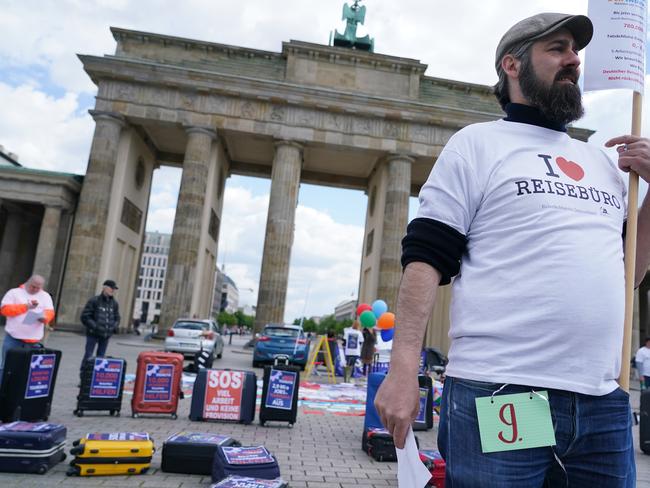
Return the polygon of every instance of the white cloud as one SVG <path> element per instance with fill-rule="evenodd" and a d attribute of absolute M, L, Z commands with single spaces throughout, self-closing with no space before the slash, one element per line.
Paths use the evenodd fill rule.
<path fill-rule="evenodd" d="M 7 150 L 19 155 L 21 164 L 36 168 L 84 174 L 95 123 L 87 112 L 80 113 L 76 94 L 68 92 L 60 98 L 50 96 L 30 85 L 24 85 L 13 87 L 0 82 L 0 104 L 3 108 L 3 113 L 0 119 L 0 142 Z"/>
<path fill-rule="evenodd" d="M 362 227 L 339 224 L 327 214 L 319 210 L 299 205 L 296 214 L 294 242 L 292 252 L 285 315 L 285 319 L 290 321 L 304 313 L 304 300 L 308 300 L 307 315 L 319 315 L 333 313 L 334 306 L 342 300 L 357 292 L 363 233 Z M 259 290 L 259 274 L 265 234 L 269 194 L 254 196 L 247 188 L 226 186 L 218 262 L 226 265 L 226 271 L 241 289 L 252 288 L 254 293 L 243 291 L 240 295 L 240 303 L 256 304 L 257 294 Z"/>

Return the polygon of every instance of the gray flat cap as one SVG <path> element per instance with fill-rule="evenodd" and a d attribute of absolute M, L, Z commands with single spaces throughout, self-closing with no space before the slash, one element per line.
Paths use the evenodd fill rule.
<path fill-rule="evenodd" d="M 560 29 L 565 28 L 569 30 L 573 36 L 579 49 L 583 49 L 591 40 L 593 33 L 593 25 L 591 21 L 588 17 L 581 15 L 574 15 L 558 13 L 541 13 L 525 19 L 512 26 L 504 35 L 497 46 L 496 52 L 495 65 L 497 71 L 503 57 L 513 45 L 525 41 L 529 41 L 539 39 Z"/>

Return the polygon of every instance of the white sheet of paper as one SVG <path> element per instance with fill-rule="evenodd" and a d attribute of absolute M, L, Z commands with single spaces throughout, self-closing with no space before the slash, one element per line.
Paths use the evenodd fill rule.
<path fill-rule="evenodd" d="M 412 428 L 409 428 L 405 444 L 404 449 L 396 449 L 398 465 L 398 487 L 403 488 L 423 488 L 431 478 L 431 474 L 420 459 L 418 450 Z"/>
<path fill-rule="evenodd" d="M 23 324 L 29 325 L 40 324 L 39 319 L 44 317 L 43 313 L 41 312 L 36 312 L 32 310 L 29 310 L 23 320 Z"/>

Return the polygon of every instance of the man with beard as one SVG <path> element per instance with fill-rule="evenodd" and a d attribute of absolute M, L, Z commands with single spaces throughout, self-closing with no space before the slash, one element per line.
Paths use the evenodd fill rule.
<path fill-rule="evenodd" d="M 508 30 L 497 47 L 496 66 L 499 79 L 494 91 L 507 115 L 503 120 L 471 125 L 457 132 L 444 148 L 420 194 L 420 208 L 403 241 L 403 276 L 397 303 L 396 329 L 390 371 L 374 401 L 385 427 L 393 434 L 396 446 L 401 448 L 418 409 L 417 371 L 421 345 L 438 287 L 453 282 L 449 361 L 442 399 L 438 446 L 446 462 L 448 487 L 483 487 L 635 486 L 635 472 L 629 397 L 617 384 L 622 346 L 624 299 L 623 249 L 626 187 L 616 165 L 598 148 L 568 137 L 565 126 L 583 115 L 578 82 L 580 61 L 577 53 L 590 42 L 594 27 L 586 16 L 545 13 L 521 21 Z M 624 135 L 605 143 L 618 148 L 618 167 L 650 180 L 650 140 Z M 648 267 L 650 252 L 650 197 L 645 199 L 639 213 L 637 248 L 636 283 L 640 282 Z M 532 445 L 522 433 L 545 424 L 556 439 Z M 489 422 L 479 424 L 479 415 L 490 410 L 500 444 L 494 449 L 488 445 Z M 527 418 L 520 412 L 534 399 L 544 408 Z M 505 402 L 496 412 L 487 404 Z"/>

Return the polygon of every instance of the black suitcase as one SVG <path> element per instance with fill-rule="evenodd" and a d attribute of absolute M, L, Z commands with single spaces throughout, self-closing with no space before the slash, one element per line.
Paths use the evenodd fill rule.
<path fill-rule="evenodd" d="M 52 467 L 66 458 L 65 451 L 66 427 L 56 424 L 20 422 L 0 425 L 0 472 L 29 473 L 44 474 Z"/>
<path fill-rule="evenodd" d="M 397 454 L 393 438 L 387 430 L 382 428 L 370 428 L 368 429 L 364 429 L 362 440 L 362 446 L 365 446 L 365 451 L 378 462 L 397 462 Z M 415 435 L 416 444 L 419 448 L 419 439 Z"/>
<path fill-rule="evenodd" d="M 268 480 L 262 479 L 238 476 L 230 476 L 215 484 L 211 485 L 211 488 L 288 488 L 289 485 L 281 479 Z"/>
<path fill-rule="evenodd" d="M 413 430 L 416 431 L 429 430 L 433 428 L 433 381 L 428 375 L 418 375 L 419 393 L 419 409 L 418 414 L 412 425 Z"/>
<path fill-rule="evenodd" d="M 264 426 L 265 422 L 270 421 L 275 421 L 288 422 L 291 427 L 296 422 L 300 379 L 300 369 L 295 366 L 290 366 L 288 356 L 281 356 L 275 358 L 275 364 L 272 366 L 264 366 L 263 385 L 259 418 L 260 425 Z M 284 365 L 279 362 L 284 360 Z"/>
<path fill-rule="evenodd" d="M 77 406 L 73 413 L 81 418 L 85 411 L 108 411 L 113 416 L 119 416 L 121 408 L 125 374 L 127 365 L 124 359 L 109 357 L 89 358 L 83 364 L 81 372 L 81 384 L 79 393 L 77 397 Z"/>
<path fill-rule="evenodd" d="M 650 390 L 645 390 L 641 393 L 640 402 L 639 433 L 640 450 L 645 454 L 650 454 Z"/>
<path fill-rule="evenodd" d="M 276 459 L 264 446 L 230 447 L 225 447 L 219 446 L 216 451 L 213 464 L 212 481 L 215 482 L 222 480 L 228 476 L 233 475 L 270 480 L 276 479 L 280 477 L 280 470 Z"/>
<path fill-rule="evenodd" d="M 61 358 L 61 351 L 50 349 L 40 345 L 32 348 L 28 346 L 11 349 L 7 352 L 0 389 L 0 419 L 4 422 L 12 422 L 18 420 L 34 422 L 49 419 L 56 380 Z"/>
<path fill-rule="evenodd" d="M 209 369 L 203 369 L 198 372 L 193 389 L 192 400 L 189 418 L 194 421 L 221 421 L 248 424 L 252 423 L 254 419 L 257 388 L 257 378 L 254 372 L 244 371 Z"/>
<path fill-rule="evenodd" d="M 163 472 L 178 473 L 211 475 L 213 460 L 218 446 L 240 446 L 239 442 L 228 436 L 208 433 L 180 432 L 171 436 L 163 443 L 162 452 L 162 462 L 161 467 Z"/>

